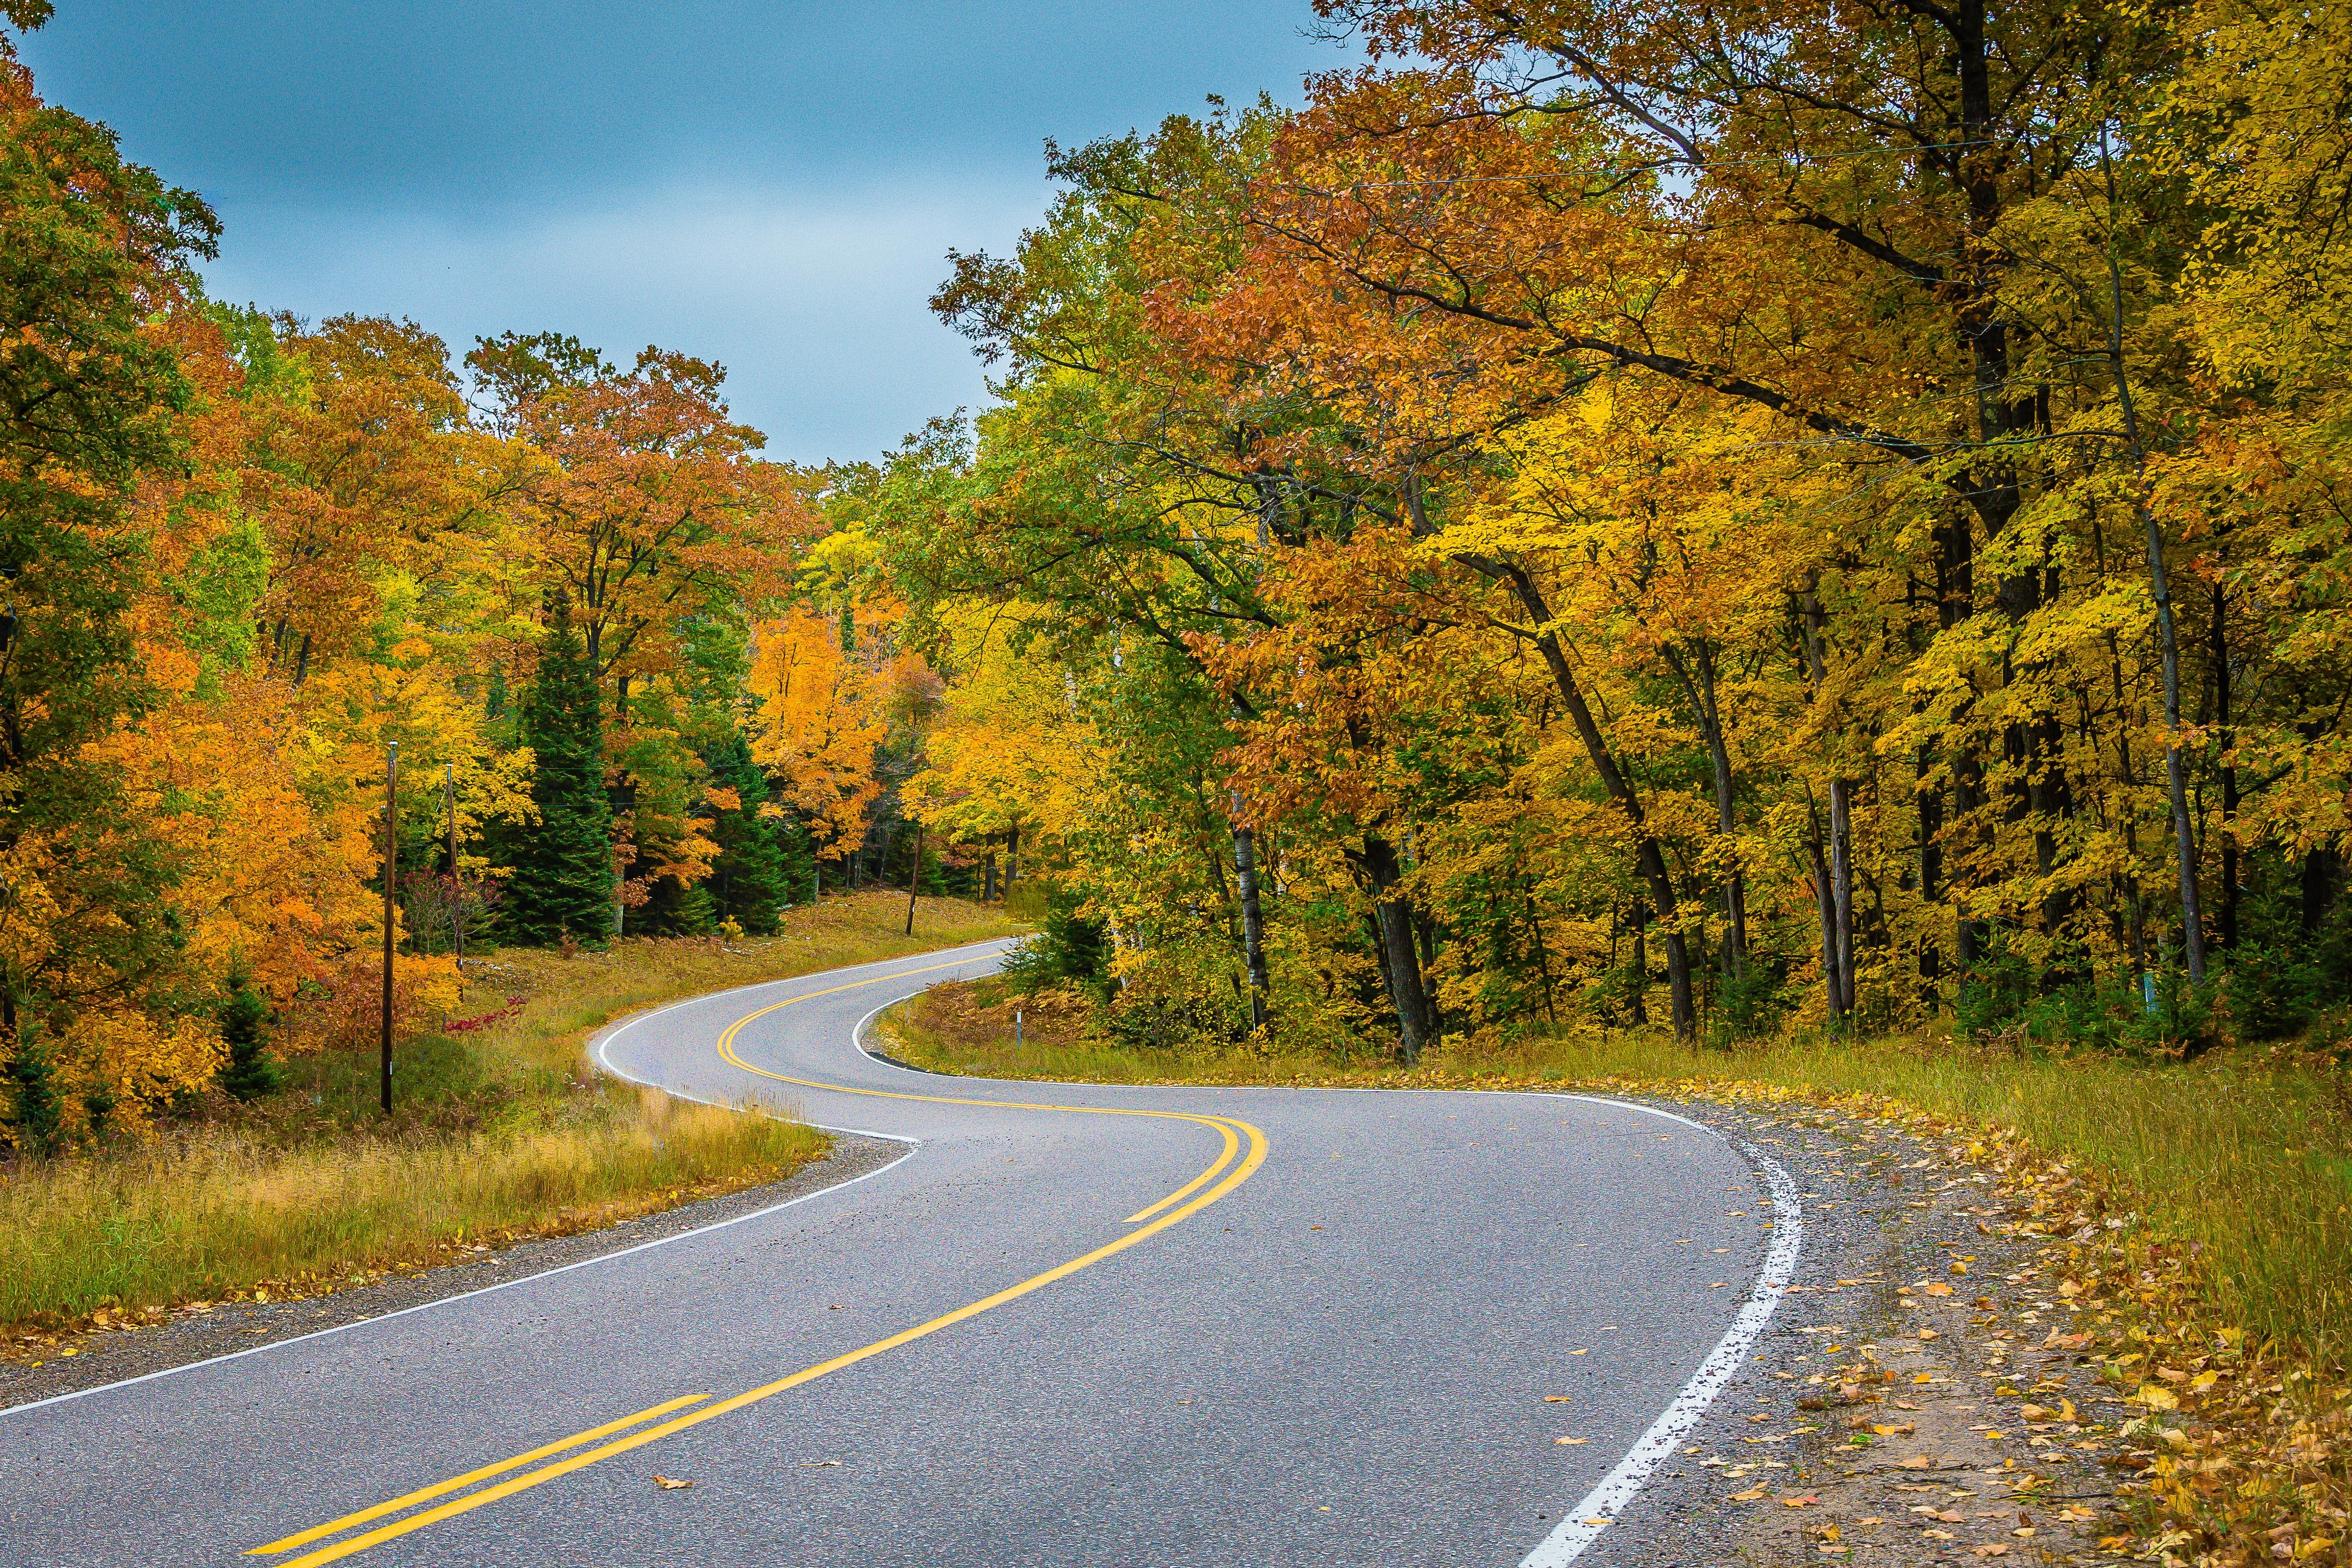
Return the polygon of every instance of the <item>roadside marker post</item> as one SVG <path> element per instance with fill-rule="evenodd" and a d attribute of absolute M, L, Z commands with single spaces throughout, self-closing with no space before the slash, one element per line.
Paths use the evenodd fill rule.
<path fill-rule="evenodd" d="M 394 926 L 396 872 L 396 789 L 398 743 L 394 740 L 388 743 L 384 830 L 383 881 L 384 892 L 380 1060 L 380 1101 L 382 1112 L 389 1115 L 393 1107 L 393 1019 Z"/>

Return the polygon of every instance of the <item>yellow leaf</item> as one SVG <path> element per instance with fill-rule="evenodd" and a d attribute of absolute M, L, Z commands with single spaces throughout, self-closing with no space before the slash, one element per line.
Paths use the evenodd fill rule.
<path fill-rule="evenodd" d="M 1562 1437 L 1555 1439 L 1556 1446 L 1580 1446 L 1586 1444 L 1590 1439 L 1582 1437 Z"/>
<path fill-rule="evenodd" d="M 656 1473 L 653 1478 L 656 1485 L 663 1490 L 689 1490 L 696 1484 L 693 1480 L 670 1478 Z"/>
<path fill-rule="evenodd" d="M 2179 1397 L 2169 1389 L 2157 1384 L 2147 1384 L 2142 1385 L 2134 1398 L 2153 1409 L 2166 1411 L 2178 1410 Z"/>

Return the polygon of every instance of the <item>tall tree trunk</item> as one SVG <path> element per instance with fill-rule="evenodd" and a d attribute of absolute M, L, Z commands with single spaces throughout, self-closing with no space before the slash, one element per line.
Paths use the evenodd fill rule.
<path fill-rule="evenodd" d="M 1687 947 L 1678 921 L 1678 898 L 1661 848 L 1646 828 L 1646 817 L 1636 793 L 1618 766 L 1592 715 L 1551 625 L 1551 612 L 1529 573 L 1517 563 L 1463 554 L 1454 559 L 1507 585 L 1538 629 L 1533 638 L 1606 792 L 1626 820 L 1635 839 L 1637 868 L 1663 925 L 1675 1038 L 1685 1041 L 1696 1036 L 1696 1021 Z"/>
<path fill-rule="evenodd" d="M 1835 1011 L 1843 1019 L 1854 1008 L 1853 879 L 1851 855 L 1850 782 L 1839 768 L 1829 779 L 1830 832 L 1826 869 L 1831 925 L 1825 938 Z M 1801 613 L 1805 656 L 1816 703 L 1826 698 L 1826 614 L 1814 582 L 1796 596 Z M 1816 860 L 1822 857 L 1818 822 L 1813 828 Z"/>
<path fill-rule="evenodd" d="M 2298 926 L 2306 937 L 2316 937 L 2332 908 L 2340 881 L 2341 855 L 2330 846 L 2315 845 L 2305 854 L 2298 883 Z"/>
<path fill-rule="evenodd" d="M 983 885 L 981 902 L 984 905 L 995 900 L 997 873 L 995 852 L 992 849 L 985 853 L 983 862 Z"/>
<path fill-rule="evenodd" d="M 1402 873 L 1395 847 L 1377 834 L 1366 833 L 1363 851 L 1353 854 L 1374 888 L 1374 908 L 1392 1002 L 1401 1021 L 1400 1057 L 1407 1063 L 1416 1062 L 1433 1035 L 1432 1020 L 1414 936 L 1411 900 L 1394 892 Z"/>
<path fill-rule="evenodd" d="M 1020 823 L 1016 819 L 1009 829 L 1007 853 L 1001 894 L 1003 899 L 1008 900 L 1016 878 L 1020 848 Z"/>
<path fill-rule="evenodd" d="M 1689 700 L 1709 756 L 1719 835 L 1727 841 L 1737 833 L 1738 824 L 1731 766 L 1717 697 L 1718 690 L 1713 644 L 1700 638 L 1693 648 L 1687 668 L 1680 652 L 1669 647 L 1665 656 Z M 1722 973 L 1729 979 L 1745 972 L 1748 946 L 1743 867 L 1735 851 L 1729 863 L 1723 890 L 1727 927 L 1721 963 Z"/>
<path fill-rule="evenodd" d="M 2239 943 L 2241 850 L 2236 829 L 2241 800 L 2237 769 L 2231 758 L 2234 748 L 2232 678 L 2229 659 L 2226 589 L 2218 578 L 2212 586 L 2209 654 L 2214 673 L 2217 705 L 2217 744 L 2221 761 L 2221 883 L 2217 936 L 2220 946 L 2233 947 Z M 2216 549 L 2222 547 L 2217 537 Z"/>
<path fill-rule="evenodd" d="M 2147 568 L 2156 609 L 2166 711 L 2168 793 L 2173 819 L 2184 943 L 2190 986 L 2201 988 L 2205 981 L 2206 954 L 2198 878 L 2198 856 L 2187 796 L 2185 765 L 2179 742 L 2181 723 L 2178 641 L 2159 524 L 2147 501 L 2145 447 L 2140 437 L 2121 336 L 2125 300 L 2120 267 L 2113 246 L 2121 214 L 2105 125 L 2101 128 L 2101 155 L 2109 206 L 2106 263 L 2110 287 L 2109 357 L 2127 454 L 2133 465 L 2132 503 L 2145 534 Z"/>
<path fill-rule="evenodd" d="M 1943 792 L 1941 787 L 1931 783 L 1932 748 L 1923 744 L 1915 752 L 1915 792 L 1918 821 L 1919 888 L 1923 904 L 1934 906 L 1942 897 L 1942 869 Z M 1921 946 L 1918 962 L 1920 977 L 1929 983 L 1931 995 L 1941 974 L 1942 951 L 1932 937 Z"/>
<path fill-rule="evenodd" d="M 1965 515 L 1952 514 L 1934 530 L 1933 541 L 1939 632 L 1948 632 L 1975 614 L 1972 527 Z M 1951 759 L 1953 813 L 1959 822 L 1973 826 L 1980 841 L 1985 833 L 1977 815 L 1984 804 L 1982 762 L 1972 730 L 1963 727 L 1957 733 L 1957 750 Z M 1984 924 L 1954 909 L 1954 953 L 1958 989 L 1964 992 L 1983 953 L 1986 935 Z M 1946 862 L 1941 844 L 1943 823 L 1940 798 L 1935 804 L 1937 829 L 1936 864 L 1945 897 L 1959 891 L 1953 878 L 1943 875 Z"/>
<path fill-rule="evenodd" d="M 1256 873 L 1253 829 L 1238 824 L 1239 799 L 1235 798 L 1236 824 L 1233 833 L 1237 899 L 1241 913 L 1245 960 L 1249 979 L 1252 1030 L 1262 1030 L 1267 1026 L 1270 986 L 1263 943 L 1262 912 Z"/>
<path fill-rule="evenodd" d="M 1830 780 L 1831 868 L 1835 921 L 1841 1013 L 1850 1015 L 1855 1008 L 1853 886 L 1852 863 L 1849 781 L 1840 775 Z"/>
<path fill-rule="evenodd" d="M 1821 932 L 1822 965 L 1825 991 L 1832 1017 L 1842 1025 L 1845 1019 L 1847 988 L 1843 977 L 1840 956 L 1842 948 L 1831 872 L 1824 851 L 1820 814 L 1808 790 L 1809 850 Z"/>
<path fill-rule="evenodd" d="M 1645 1025 L 1650 1021 L 1645 1000 L 1649 977 L 1646 945 L 1646 928 L 1649 922 L 1649 909 L 1638 898 L 1633 906 L 1631 964 L 1633 978 L 1631 1004 L 1632 1021 L 1636 1025 Z"/>

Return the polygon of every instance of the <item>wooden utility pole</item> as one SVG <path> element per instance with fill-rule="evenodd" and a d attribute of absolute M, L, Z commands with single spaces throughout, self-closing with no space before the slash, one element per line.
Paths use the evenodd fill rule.
<path fill-rule="evenodd" d="M 464 956 L 463 892 L 459 873 L 457 824 L 455 808 L 454 781 L 454 764 L 447 767 L 445 781 L 445 794 L 447 811 L 446 847 L 447 868 L 450 884 L 448 894 L 454 950 L 461 970 Z"/>
<path fill-rule="evenodd" d="M 915 825 L 914 853 L 909 883 L 909 897 L 906 923 L 906 935 L 911 936 L 917 894 L 919 884 L 922 848 L 922 824 L 919 820 Z"/>
<path fill-rule="evenodd" d="M 380 1057 L 380 1104 L 387 1115 L 393 1109 L 394 967 L 396 871 L 396 815 L 397 740 L 388 745 L 384 827 L 383 878 L 384 895 Z"/>

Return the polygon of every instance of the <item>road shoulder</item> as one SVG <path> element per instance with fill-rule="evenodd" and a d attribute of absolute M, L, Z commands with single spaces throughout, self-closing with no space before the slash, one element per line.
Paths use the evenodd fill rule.
<path fill-rule="evenodd" d="M 1982 1167 L 1953 1158 L 1947 1143 L 1884 1121 L 1799 1103 L 1767 1111 L 1701 1102 L 1655 1102 L 1763 1150 L 1791 1170 L 1802 1193 L 1804 1236 L 1798 1279 L 1738 1375 L 1669 1463 L 1582 1562 L 1599 1568 L 1716 1568 L 1716 1564 L 2084 1563 L 2113 1559 L 2097 1548 L 2097 1520 L 2116 1491 L 2105 1392 L 2049 1310 L 2039 1240 L 2014 1234 L 2023 1215 Z"/>

